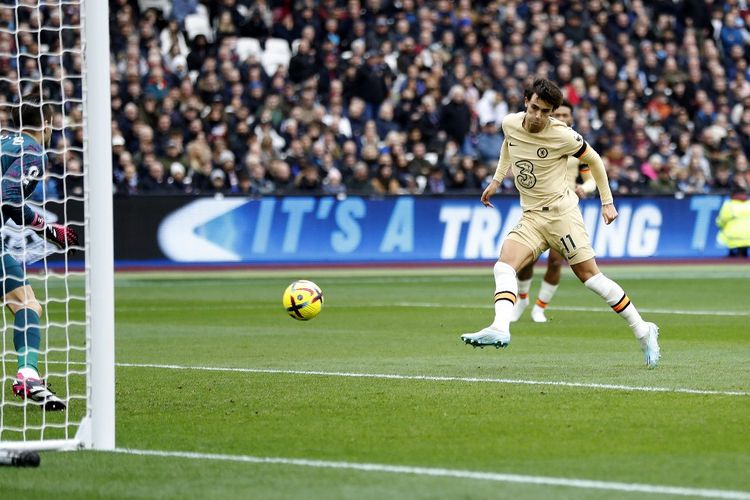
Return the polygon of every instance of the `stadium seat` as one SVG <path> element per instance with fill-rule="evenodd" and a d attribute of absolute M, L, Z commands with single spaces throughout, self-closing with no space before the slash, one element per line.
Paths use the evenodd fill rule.
<path fill-rule="evenodd" d="M 296 55 L 298 51 L 299 46 L 302 40 L 303 39 L 300 38 L 293 40 L 291 44 L 292 51 L 292 55 Z"/>
<path fill-rule="evenodd" d="M 262 65 L 267 74 L 271 75 L 274 74 L 279 66 L 282 66 L 287 69 L 291 58 L 291 51 L 288 43 L 286 40 L 279 38 L 269 38 L 266 42 L 265 50 L 262 57 Z"/>
<path fill-rule="evenodd" d="M 256 38 L 243 37 L 237 39 L 235 50 L 240 62 L 244 62 L 250 55 L 255 55 L 258 61 L 261 60 L 263 53 L 260 43 Z"/>
<path fill-rule="evenodd" d="M 186 16 L 184 21 L 185 25 L 185 29 L 188 35 L 190 42 L 199 34 L 201 34 L 205 36 L 209 42 L 213 42 L 213 32 L 208 18 L 199 14 L 191 14 Z"/>
<path fill-rule="evenodd" d="M 164 17 L 167 18 L 171 12 L 172 4 L 171 0 L 138 0 L 138 3 L 140 11 L 143 12 L 148 9 L 153 8 L 162 12 Z"/>

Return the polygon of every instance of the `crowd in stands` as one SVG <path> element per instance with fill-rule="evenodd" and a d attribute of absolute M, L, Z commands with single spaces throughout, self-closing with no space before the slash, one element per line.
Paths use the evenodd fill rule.
<path fill-rule="evenodd" d="M 300 193 L 351 194 L 406 194 L 479 193 L 492 178 L 503 138 L 499 125 L 506 113 L 523 110 L 523 88 L 537 76 L 556 80 L 574 108 L 575 127 L 604 159 L 613 191 L 620 194 L 724 193 L 735 187 L 748 190 L 750 145 L 750 19 L 745 0 L 454 0 L 201 0 L 110 0 L 113 189 L 118 195 L 234 193 L 252 195 Z M 513 180 L 507 177 L 501 190 L 514 192 Z"/>

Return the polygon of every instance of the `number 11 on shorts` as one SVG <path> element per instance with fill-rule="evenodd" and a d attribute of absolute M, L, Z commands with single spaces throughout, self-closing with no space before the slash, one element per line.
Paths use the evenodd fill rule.
<path fill-rule="evenodd" d="M 570 234 L 568 234 L 561 238 L 560 239 L 561 243 L 566 253 L 570 253 L 571 251 L 576 249 L 576 246 Z M 570 248 L 566 241 L 566 237 L 570 245 Z"/>

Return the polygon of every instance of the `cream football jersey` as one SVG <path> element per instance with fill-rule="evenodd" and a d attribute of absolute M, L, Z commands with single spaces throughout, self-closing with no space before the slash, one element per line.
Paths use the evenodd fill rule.
<path fill-rule="evenodd" d="M 580 135 L 561 121 L 550 118 L 544 129 L 537 133 L 529 133 L 522 127 L 525 111 L 508 115 L 503 119 L 502 127 L 505 137 L 498 167 L 494 178 L 500 183 L 510 168 L 515 184 L 520 193 L 522 210 L 554 210 L 563 212 L 578 205 L 578 198 L 570 187 L 568 179 L 568 161 L 571 157 L 577 159 L 586 153 L 587 144 Z"/>

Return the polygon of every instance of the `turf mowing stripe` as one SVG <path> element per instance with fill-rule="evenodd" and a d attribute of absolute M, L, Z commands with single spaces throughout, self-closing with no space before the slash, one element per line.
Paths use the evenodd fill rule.
<path fill-rule="evenodd" d="M 288 465 L 317 468 L 338 469 L 410 475 L 480 480 L 507 483 L 568 487 L 572 488 L 683 496 L 743 500 L 750 500 L 750 492 L 726 490 L 657 485 L 537 476 L 426 467 L 391 465 L 387 464 L 365 463 L 270 457 L 262 457 L 242 455 L 212 454 L 192 452 L 147 450 L 117 448 L 113 452 L 134 455 L 236 462 L 258 464 Z"/>
<path fill-rule="evenodd" d="M 120 367 L 207 371 L 272 374 L 339 377 L 381 379 L 434 381 L 443 382 L 493 383 L 502 384 L 550 386 L 612 390 L 618 391 L 672 393 L 725 396 L 750 396 L 750 391 L 729 391 L 682 388 L 656 387 L 576 382 L 527 380 L 520 379 L 484 378 L 466 377 L 390 374 L 296 370 L 273 369 L 267 368 L 242 368 L 174 365 L 139 363 L 115 363 Z"/>
<path fill-rule="evenodd" d="M 469 309 L 490 309 L 490 303 L 480 305 L 413 302 L 398 302 L 396 303 L 370 303 L 366 304 L 368 308 L 390 308 L 394 307 L 415 308 L 446 308 Z M 639 308 L 639 312 L 657 314 L 668 314 L 702 316 L 749 317 L 750 311 L 716 311 Z M 252 304 L 224 303 L 226 304 L 196 305 L 190 305 L 188 310 L 211 310 L 268 309 L 268 304 Z M 149 311 L 184 311 L 186 306 L 157 306 L 122 307 L 117 308 L 117 313 L 136 311 L 140 312 Z M 559 311 L 590 312 L 611 314 L 611 309 L 602 307 L 555 306 L 550 310 Z M 356 305 L 348 302 L 347 306 Z M 330 305 L 326 307 L 336 307 Z"/>
<path fill-rule="evenodd" d="M 647 308 L 638 308 L 639 311 L 644 313 L 663 314 L 693 315 L 700 316 L 737 316 L 741 317 L 750 316 L 750 311 L 718 311 L 696 310 L 659 309 Z M 418 302 L 399 302 L 388 304 L 368 304 L 368 307 L 416 307 L 435 308 L 439 307 L 444 308 L 448 307 L 452 308 L 471 309 L 487 309 L 491 304 L 480 305 L 464 304 L 449 304 Z M 611 314 L 611 309 L 603 307 L 555 306 L 551 309 L 565 311 L 596 312 L 607 313 Z"/>

